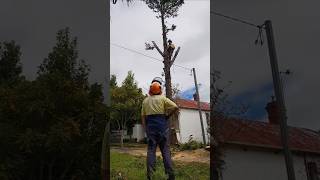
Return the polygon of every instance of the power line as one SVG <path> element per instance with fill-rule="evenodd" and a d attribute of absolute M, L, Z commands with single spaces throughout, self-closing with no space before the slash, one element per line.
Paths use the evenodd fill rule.
<path fill-rule="evenodd" d="M 109 43 L 112 45 L 126 50 L 130 51 L 134 53 L 136 53 L 149 58 L 154 60 L 162 62 L 162 60 L 155 58 L 151 56 L 149 56 L 135 50 L 128 48 L 125 47 L 114 43 Z"/>
<path fill-rule="evenodd" d="M 191 72 L 191 68 L 188 68 L 180 65 L 174 64 L 173 65 L 175 66 L 186 69 L 186 70 L 190 70 Z"/>
<path fill-rule="evenodd" d="M 257 25 L 253 23 L 237 18 L 225 15 L 224 14 L 213 11 L 210 11 L 210 13 L 211 13 L 218 16 L 225 18 L 231 21 L 240 22 L 240 23 L 248 25 L 253 27 L 258 28 L 258 35 L 256 40 L 255 41 L 256 46 L 258 43 L 262 46 L 264 42 L 263 34 L 262 30 L 265 26 L 265 24 L 259 25 Z"/>
<path fill-rule="evenodd" d="M 225 15 L 224 14 L 213 11 L 210 11 L 210 13 L 211 13 L 218 16 L 223 17 L 230 20 L 242 23 L 248 25 L 258 28 L 262 27 L 259 25 L 257 25 L 253 23 L 237 18 Z"/>
<path fill-rule="evenodd" d="M 157 61 L 163 62 L 163 60 L 153 57 L 137 51 L 129 48 L 125 47 L 124 46 L 113 43 L 110 42 L 111 45 L 124 49 L 131 52 L 136 53 L 149 58 Z M 174 64 L 172 65 L 189 70 L 191 70 L 191 68 L 188 68 L 180 65 Z"/>

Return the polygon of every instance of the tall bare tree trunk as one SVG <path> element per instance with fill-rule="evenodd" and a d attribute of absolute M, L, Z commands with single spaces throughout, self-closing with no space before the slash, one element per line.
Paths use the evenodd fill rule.
<path fill-rule="evenodd" d="M 166 26 L 164 21 L 164 17 L 163 13 L 161 13 L 161 17 L 162 31 L 163 40 L 164 54 L 164 62 L 163 60 L 164 65 L 165 81 L 166 93 L 166 97 L 172 100 L 172 88 L 171 81 L 170 64 L 170 58 L 168 53 L 167 52 L 167 33 Z"/>
<path fill-rule="evenodd" d="M 165 75 L 165 81 L 166 93 L 166 97 L 172 100 L 173 100 L 172 93 L 171 75 L 170 68 L 170 57 L 167 50 L 168 47 L 167 42 L 167 30 L 164 19 L 165 20 L 163 11 L 161 11 L 161 20 L 162 30 L 163 44 L 164 50 L 163 55 L 164 53 L 164 59 L 163 64 L 164 62 L 164 68 L 163 68 Z M 170 137 L 170 144 L 173 145 L 177 144 L 177 137 L 175 132 L 176 131 L 171 129 L 171 124 L 174 124 L 174 122 L 171 122 L 175 120 L 174 118 L 169 118 L 169 123 L 170 127 L 169 131 Z"/>
<path fill-rule="evenodd" d="M 124 132 L 123 128 L 120 130 L 121 134 L 120 140 L 121 148 L 123 148 Z"/>

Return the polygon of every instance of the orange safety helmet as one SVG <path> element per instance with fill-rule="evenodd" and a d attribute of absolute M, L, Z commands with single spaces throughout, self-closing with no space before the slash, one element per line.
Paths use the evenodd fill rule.
<path fill-rule="evenodd" d="M 155 81 L 150 85 L 150 87 L 149 94 L 152 95 L 160 95 L 162 93 L 161 84 L 159 82 Z"/>

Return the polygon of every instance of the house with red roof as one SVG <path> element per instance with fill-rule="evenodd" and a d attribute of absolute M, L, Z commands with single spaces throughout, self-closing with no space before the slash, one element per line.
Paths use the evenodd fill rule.
<path fill-rule="evenodd" d="M 225 163 L 223 170 L 221 171 L 222 179 L 225 180 L 244 179 L 249 180 L 286 180 L 287 178 L 285 161 L 281 141 L 279 119 L 279 115 L 276 109 L 275 100 L 267 104 L 266 110 L 268 111 L 268 118 L 267 122 L 232 118 L 215 119 L 216 122 L 217 132 L 222 149 L 223 159 Z M 318 180 L 320 177 L 320 136 L 319 132 L 308 129 L 295 127 L 288 127 L 289 140 L 288 142 L 292 155 L 294 166 L 296 180 Z"/>
<path fill-rule="evenodd" d="M 203 136 L 202 131 L 201 122 L 198 105 L 198 102 L 194 100 L 179 99 L 175 99 L 176 104 L 177 104 L 180 109 L 180 113 L 178 118 L 177 119 L 176 123 L 178 123 L 174 126 L 175 130 L 176 128 L 177 138 L 180 143 L 184 143 L 188 142 L 190 138 L 199 142 L 203 142 Z M 200 102 L 200 106 L 201 110 L 203 123 L 205 134 L 206 142 L 208 143 L 210 139 L 210 135 L 208 132 L 210 112 L 210 104 L 205 102 Z"/>

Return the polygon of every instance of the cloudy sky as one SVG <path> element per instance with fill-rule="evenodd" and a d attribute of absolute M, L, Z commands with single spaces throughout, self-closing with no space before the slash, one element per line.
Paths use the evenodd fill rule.
<path fill-rule="evenodd" d="M 198 80 L 202 85 L 200 93 L 204 101 L 209 101 L 209 72 L 210 46 L 213 50 L 210 65 L 222 72 L 222 78 L 217 85 L 222 87 L 228 85 L 228 81 L 232 81 L 227 90 L 234 102 L 242 102 L 250 104 L 249 117 L 256 120 L 265 120 L 265 112 L 264 108 L 273 93 L 272 80 L 267 46 L 255 46 L 254 41 L 257 36 L 257 30 L 244 24 L 231 22 L 213 15 L 209 24 L 209 0 L 186 0 L 177 18 L 171 19 L 167 23 L 177 25 L 176 31 L 170 32 L 169 36 L 177 46 L 181 46 L 181 51 L 176 60 L 177 64 L 191 68 L 196 67 Z M 215 0 L 213 4 L 213 10 L 258 24 L 262 24 L 267 19 L 272 19 L 280 70 L 292 69 L 293 73 L 288 76 L 283 76 L 286 102 L 288 113 L 288 124 L 315 129 L 320 129 L 320 123 L 318 115 L 320 105 L 319 96 L 320 89 L 319 76 L 319 36 L 320 25 L 318 21 L 320 17 L 319 3 L 313 0 L 303 1 L 292 0 L 288 1 L 264 0 L 260 1 L 246 0 Z M 69 26 L 72 34 L 79 38 L 79 52 L 80 58 L 85 59 L 91 67 L 90 81 L 104 83 L 107 70 L 107 22 L 106 1 L 62 0 L 51 1 L 37 0 L 24 1 L 14 0 L 2 0 L 0 6 L 0 41 L 14 40 L 21 46 L 22 52 L 23 73 L 30 79 L 35 78 L 38 66 L 51 50 L 55 43 L 55 33 L 62 28 Z M 161 40 L 160 21 L 155 18 L 155 14 L 142 3 L 138 1 L 133 3 L 130 7 L 120 1 L 115 5 L 110 6 L 110 41 L 153 57 L 160 58 L 159 54 L 155 51 L 144 51 L 144 42 L 153 40 L 160 44 Z M 147 89 L 150 81 L 153 77 L 161 75 L 162 63 L 114 46 L 110 46 L 111 56 L 111 73 L 116 74 L 121 82 L 129 69 L 134 72 L 140 87 Z M 172 70 L 172 83 L 178 83 L 187 97 L 193 89 L 193 78 L 188 70 L 174 66 Z M 214 41 L 209 42 L 211 36 Z M 210 36 L 210 23 L 212 27 Z"/>
<path fill-rule="evenodd" d="M 13 0 L 0 0 L 0 42 L 15 40 L 21 47 L 22 55 L 21 60 L 23 67 L 23 74 L 29 79 L 34 79 L 39 65 L 52 49 L 56 42 L 55 40 L 56 32 L 62 28 L 69 27 L 72 36 L 77 36 L 78 40 L 79 59 L 84 59 L 91 67 L 90 81 L 104 83 L 105 79 L 108 59 L 106 54 L 107 38 L 107 1 L 68 0 L 69 1 L 59 0 L 52 1 L 46 0 L 31 0 L 27 1 Z"/>
<path fill-rule="evenodd" d="M 316 130 L 320 130 L 319 109 L 320 105 L 319 96 L 320 89 L 319 76 L 319 44 L 318 46 L 319 36 L 320 24 L 316 23 L 320 17 L 320 13 L 317 9 L 320 4 L 316 1 L 287 1 L 265 0 L 261 1 L 245 0 L 241 1 L 231 0 L 215 0 L 213 10 L 231 16 L 243 19 L 256 24 L 262 24 L 267 19 L 272 20 L 278 57 L 278 61 L 280 72 L 289 68 L 293 73 L 290 76 L 282 75 L 288 119 L 288 125 L 310 128 Z M 221 17 L 212 15 L 213 31 L 212 29 L 213 42 L 210 43 L 213 48 L 213 52 L 211 65 L 216 69 L 222 72 L 222 78 L 218 83 L 220 87 L 225 86 L 229 80 L 233 83 L 227 88 L 227 92 L 231 95 L 234 102 L 244 102 L 251 106 L 248 115 L 251 119 L 265 121 L 266 116 L 264 108 L 267 102 L 270 101 L 273 90 L 271 71 L 269 60 L 267 44 L 266 43 L 262 46 L 255 46 L 254 42 L 258 34 L 257 29 L 240 23 L 231 22 Z M 266 42 L 266 37 L 264 34 L 264 39 Z"/>
<path fill-rule="evenodd" d="M 129 70 L 133 71 L 139 87 L 146 93 L 152 79 L 157 76 L 161 76 L 163 67 L 163 63 L 118 47 L 115 45 L 119 45 L 142 53 L 149 56 L 161 59 L 161 57 L 156 50 L 145 51 L 145 42 L 155 41 L 160 47 L 162 43 L 161 21 L 155 17 L 155 13 L 150 9 L 143 2 L 137 1 L 132 4 L 128 8 L 127 4 L 119 2 L 115 5 L 111 5 L 110 10 L 111 19 L 110 24 L 110 72 L 118 77 L 118 83 L 121 83 Z M 180 45 L 181 49 L 175 61 L 176 64 L 189 68 L 195 68 L 198 82 L 200 84 L 200 97 L 202 101 L 209 102 L 210 68 L 210 0 L 186 0 L 179 11 L 179 16 L 167 20 L 169 26 L 173 24 L 177 25 L 177 30 L 169 32 L 169 37 L 177 47 Z M 190 98 L 190 94 L 194 93 L 194 80 L 190 70 L 174 66 L 171 68 L 172 84 L 179 84 L 179 88 L 185 98 Z"/>
<path fill-rule="evenodd" d="M 90 82 L 99 82 L 105 84 L 105 79 L 107 72 L 107 62 L 109 59 L 107 53 L 108 44 L 107 39 L 108 18 L 107 5 L 108 1 L 97 1 L 93 2 L 84 0 L 71 0 L 67 1 L 59 0 L 54 1 L 44 0 L 18 1 L 20 0 L 2 0 L 0 7 L 0 18 L 1 22 L 0 35 L 0 42 L 14 40 L 21 46 L 22 55 L 21 60 L 23 67 L 23 73 L 27 78 L 31 80 L 35 78 L 38 67 L 52 49 L 56 42 L 55 40 L 56 32 L 62 28 L 69 27 L 73 36 L 77 36 L 78 40 L 79 59 L 84 59 L 91 67 Z M 195 67 L 197 72 L 198 81 L 201 85 L 200 90 L 201 98 L 205 101 L 209 101 L 209 66 L 210 28 L 209 19 L 210 15 L 209 8 L 209 1 L 205 0 L 195 1 L 187 0 L 180 10 L 178 18 L 169 19 L 168 23 L 177 25 L 176 31 L 170 33 L 169 36 L 177 46 L 181 46 L 181 50 L 176 60 L 177 64 L 190 68 Z M 128 7 L 126 3 L 120 1 L 115 5 L 111 4 L 110 9 L 110 20 L 111 42 L 127 47 L 160 59 L 159 54 L 155 51 L 145 51 L 144 42 L 154 40 L 160 45 L 161 41 L 160 21 L 155 18 L 155 14 L 142 2 L 136 1 Z M 111 55 L 111 73 L 116 74 L 121 82 L 130 69 L 134 72 L 140 87 L 147 89 L 152 78 L 156 76 L 161 76 L 162 65 L 161 63 L 137 54 L 112 46 L 110 47 Z M 190 74 L 189 70 L 173 66 L 172 71 L 172 81 L 174 84 L 179 83 L 179 88 L 185 92 L 184 94 L 187 98 L 193 91 L 193 78 Z"/>

